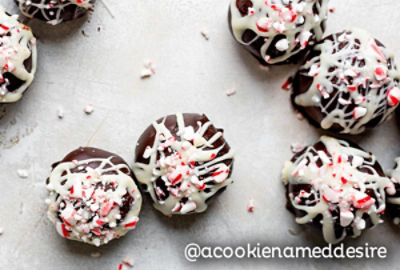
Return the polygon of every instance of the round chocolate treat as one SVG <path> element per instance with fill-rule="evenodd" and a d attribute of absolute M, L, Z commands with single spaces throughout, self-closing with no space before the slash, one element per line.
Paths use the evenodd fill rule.
<path fill-rule="evenodd" d="M 150 194 L 154 202 L 154 207 L 165 215 L 197 213 L 205 211 L 210 199 L 220 193 L 233 181 L 230 179 L 234 156 L 233 152 L 223 137 L 223 130 L 215 127 L 205 115 L 195 114 L 185 114 L 179 113 L 175 115 L 170 115 L 158 120 L 145 130 L 138 142 L 135 155 L 135 163 L 133 169 L 136 178 L 145 191 Z"/>
<path fill-rule="evenodd" d="M 31 18 L 36 18 L 48 22 L 49 24 L 56 25 L 62 22 L 71 20 L 76 19 L 85 15 L 87 11 L 92 10 L 95 0 L 15 0 L 21 11 L 26 17 Z"/>
<path fill-rule="evenodd" d="M 48 217 L 54 224 L 59 234 L 65 238 L 80 241 L 97 246 L 108 243 L 112 239 L 119 238 L 135 228 L 142 203 L 142 197 L 133 179 L 132 173 L 126 162 L 119 156 L 99 149 L 87 147 L 82 147 L 70 153 L 61 161 L 53 164 L 51 174 L 47 181 L 47 187 L 50 192 L 47 200 L 48 206 Z"/>
<path fill-rule="evenodd" d="M 366 31 L 359 29 L 333 34 L 327 37 L 313 48 L 293 80 L 293 87 L 292 102 L 295 108 L 301 112 L 311 123 L 326 130 L 349 134 L 359 134 L 367 128 L 371 128 L 388 119 L 398 104 L 400 97 L 399 81 L 400 76 L 393 59 L 393 53 L 386 49 L 379 41 L 375 39 Z"/>
<path fill-rule="evenodd" d="M 0 89 L 0 103 L 9 103 L 18 101 L 22 96 L 32 82 L 36 71 L 37 63 L 37 57 L 36 40 L 32 33 L 31 29 L 18 21 L 18 15 L 9 15 L 1 5 L 0 7 Z"/>
<path fill-rule="evenodd" d="M 400 158 L 398 158 L 397 157 L 395 166 L 393 170 L 389 172 L 388 176 L 390 177 L 394 185 L 394 189 L 387 189 L 387 210 L 386 212 L 392 217 L 395 224 L 399 225 L 400 223 Z"/>
<path fill-rule="evenodd" d="M 385 210 L 385 189 L 393 189 L 394 187 L 391 181 L 385 176 L 381 167 L 372 153 L 365 152 L 357 146 L 331 137 L 322 136 L 318 142 L 296 153 L 291 160 L 286 162 L 282 173 L 282 179 L 286 189 L 287 207 L 296 217 L 296 222 L 300 224 L 311 224 L 316 228 L 321 231 L 326 242 L 331 243 L 337 243 L 350 236 L 357 237 L 365 230 L 372 227 L 381 222 L 380 216 Z"/>
<path fill-rule="evenodd" d="M 317 41 L 322 39 L 328 12 L 328 0 L 294 0 L 290 1 L 284 0 L 231 0 L 229 12 L 229 21 L 230 29 L 235 39 L 249 51 L 259 60 L 261 64 L 273 64 L 285 62 L 294 62 L 301 52 L 303 52 Z"/>

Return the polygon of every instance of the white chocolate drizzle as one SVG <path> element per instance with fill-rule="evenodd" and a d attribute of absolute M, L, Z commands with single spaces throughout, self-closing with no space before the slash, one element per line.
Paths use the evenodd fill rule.
<path fill-rule="evenodd" d="M 56 25 L 63 22 L 63 13 L 65 9 L 69 6 L 73 5 L 78 8 L 90 10 L 93 6 L 94 0 L 17 0 L 19 7 L 21 11 L 26 17 L 31 18 L 36 17 L 38 13 L 46 20 L 49 24 Z M 79 17 L 79 14 L 75 14 L 74 17 L 75 18 Z"/>
<path fill-rule="evenodd" d="M 18 15 L 8 15 L 3 7 L 0 5 L 0 87 L 0 103 L 9 103 L 18 101 L 22 96 L 32 82 L 36 71 L 37 63 L 37 57 L 36 40 L 32 33 L 31 29 L 18 21 Z M 10 73 L 18 79 L 23 82 L 17 89 L 9 92 L 10 81 L 3 76 L 7 73 Z M 27 70 L 23 62 L 31 57 L 32 64 L 30 72 Z"/>
<path fill-rule="evenodd" d="M 228 153 L 218 156 L 219 152 L 225 147 L 225 144 L 216 148 L 212 145 L 224 135 L 219 131 L 208 140 L 204 139 L 204 135 L 212 123 L 210 122 L 203 123 L 198 122 L 198 129 L 196 130 L 191 126 L 185 126 L 183 113 L 176 113 L 178 129 L 177 135 L 181 138 L 178 140 L 164 124 L 166 118 L 160 123 L 154 122 L 153 126 L 156 132 L 155 139 L 152 146 L 148 146 L 142 158 L 150 160 L 148 164 L 136 162 L 134 165 L 133 170 L 138 181 L 146 186 L 154 202 L 154 207 L 165 215 L 195 213 L 206 211 L 207 207 L 206 200 L 211 197 L 219 190 L 228 185 L 233 181 L 229 178 L 234 155 L 233 150 L 229 149 Z M 162 197 L 165 196 L 163 190 L 155 184 L 158 179 L 162 180 L 167 188 L 169 195 L 166 199 Z M 165 149 L 169 149 L 170 155 L 165 154 Z M 228 166 L 223 162 L 230 161 Z"/>
<path fill-rule="evenodd" d="M 323 24 L 327 17 L 328 13 L 328 0 L 311 0 L 295 0 L 291 1 L 279 0 L 251 0 L 253 5 L 245 16 L 242 15 L 236 5 L 237 0 L 231 0 L 230 10 L 231 14 L 231 22 L 233 35 L 237 41 L 246 46 L 250 46 L 254 42 L 261 37 L 265 38 L 264 43 L 260 50 L 260 54 L 265 61 L 269 64 L 273 64 L 282 62 L 306 48 L 314 34 L 317 42 L 322 39 L 323 33 Z M 281 56 L 273 57 L 267 54 L 268 48 L 273 45 L 272 42 L 278 34 L 282 34 L 286 37 L 278 41 L 275 46 L 280 51 L 285 53 Z M 243 34 L 246 30 L 252 30 L 256 35 L 254 39 L 246 43 L 242 40 Z M 316 7 L 317 15 L 313 12 Z"/>
<path fill-rule="evenodd" d="M 350 146 L 347 142 L 322 135 L 320 142 L 325 146 L 326 151 L 316 149 L 314 146 L 310 146 L 297 156 L 294 162 L 287 161 L 282 172 L 282 180 L 286 186 L 304 184 L 312 186 L 310 191 L 300 190 L 297 196 L 289 192 L 289 200 L 295 209 L 306 212 L 304 216 L 296 218 L 296 222 L 300 224 L 311 223 L 317 216 L 321 215 L 322 230 L 325 241 L 332 243 L 337 243 L 343 240 L 347 234 L 346 229 L 351 229 L 353 237 L 359 236 L 366 227 L 366 222 L 363 216 L 368 215 L 373 225 L 381 222 L 380 216 L 385 210 L 385 189 L 390 189 L 394 186 L 387 177 L 380 176 L 374 167 L 377 161 L 375 156 L 362 150 Z M 335 234 L 334 223 L 343 227 L 343 233 L 338 238 Z M 333 216 L 331 211 L 339 211 L 339 215 Z M 375 196 L 370 196 L 371 192 Z"/>
<path fill-rule="evenodd" d="M 295 104 L 304 107 L 318 107 L 323 115 L 323 119 L 320 124 L 323 129 L 329 129 L 336 123 L 342 128 L 341 133 L 354 134 L 362 133 L 369 122 L 375 119 L 379 119 L 379 123 L 384 122 L 396 108 L 400 99 L 400 92 L 399 85 L 400 75 L 394 62 L 394 54 L 384 47 L 379 45 L 369 33 L 360 29 L 353 29 L 333 36 L 333 40 L 325 39 L 321 44 L 317 44 L 313 50 L 319 51 L 320 55 L 315 56 L 304 64 L 299 71 L 302 76 L 314 77 L 312 84 L 306 92 L 295 97 Z"/>
<path fill-rule="evenodd" d="M 125 164 L 114 164 L 112 160 L 115 156 L 111 156 L 108 158 L 94 158 L 85 160 L 69 162 L 63 162 L 57 165 L 51 173 L 47 187 L 50 192 L 47 202 L 49 206 L 48 211 L 48 217 L 56 227 L 58 232 L 62 237 L 83 242 L 97 246 L 105 244 L 114 238 L 118 238 L 124 235 L 129 231 L 135 228 L 142 203 L 142 198 L 140 193 L 130 174 L 130 168 Z M 125 217 L 121 217 L 121 208 L 124 204 L 123 197 L 129 195 L 133 200 Z M 93 169 L 88 164 L 99 164 L 97 168 Z M 79 170 L 79 172 L 71 172 L 71 170 Z M 122 170 L 128 171 L 128 174 L 123 172 Z M 111 184 L 112 188 L 105 188 L 110 186 Z"/>

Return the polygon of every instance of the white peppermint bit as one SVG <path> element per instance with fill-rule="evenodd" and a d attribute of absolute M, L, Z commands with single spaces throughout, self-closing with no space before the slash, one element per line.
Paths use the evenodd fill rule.
<path fill-rule="evenodd" d="M 20 178 L 26 179 L 29 175 L 27 171 L 28 170 L 23 169 L 19 169 L 18 168 L 17 173 Z"/>
<path fill-rule="evenodd" d="M 93 113 L 94 109 L 94 105 L 93 104 L 89 104 L 84 108 L 84 112 L 89 115 L 89 114 Z"/>
<path fill-rule="evenodd" d="M 288 39 L 283 39 L 279 40 L 276 44 L 276 48 L 280 51 L 286 51 L 289 47 L 289 43 Z"/>
<path fill-rule="evenodd" d="M 226 95 L 228 96 L 232 96 L 236 94 L 236 90 L 232 88 L 227 90 L 226 91 Z"/>
<path fill-rule="evenodd" d="M 64 117 L 64 111 L 62 107 L 60 107 L 62 106 L 58 107 L 57 111 L 57 115 L 59 119 L 63 119 Z"/>

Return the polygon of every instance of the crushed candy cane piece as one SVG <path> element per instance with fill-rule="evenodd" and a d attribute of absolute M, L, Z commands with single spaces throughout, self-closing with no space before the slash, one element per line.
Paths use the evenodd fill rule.
<path fill-rule="evenodd" d="M 84 112 L 89 115 L 93 113 L 94 109 L 94 105 L 93 104 L 89 104 L 84 108 Z"/>
<path fill-rule="evenodd" d="M 29 175 L 27 170 L 23 169 L 19 169 L 18 168 L 17 173 L 19 177 L 24 179 L 28 178 Z"/>

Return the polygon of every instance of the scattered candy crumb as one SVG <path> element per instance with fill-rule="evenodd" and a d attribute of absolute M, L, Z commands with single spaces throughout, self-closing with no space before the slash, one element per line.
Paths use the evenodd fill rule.
<path fill-rule="evenodd" d="M 329 12 L 332 13 L 336 12 L 335 11 L 335 8 L 329 8 Z"/>
<path fill-rule="evenodd" d="M 93 104 L 89 104 L 85 107 L 84 112 L 89 115 L 93 113 L 94 109 L 94 105 Z"/>
<path fill-rule="evenodd" d="M 229 89 L 226 91 L 226 95 L 229 96 L 227 97 L 232 96 L 236 94 L 236 90 L 232 88 L 233 89 Z"/>
<path fill-rule="evenodd" d="M 58 107 L 57 111 L 57 115 L 59 119 L 63 119 L 64 117 L 64 111 L 62 107 Z"/>
<path fill-rule="evenodd" d="M 150 77 L 154 75 L 155 75 L 155 67 L 152 61 L 145 61 L 144 66 L 144 68 L 142 70 L 140 75 L 141 79 L 145 79 Z"/>
<path fill-rule="evenodd" d="M 292 87 L 292 80 L 293 80 L 291 77 L 287 79 L 283 84 L 281 88 L 284 90 L 290 90 Z"/>
<path fill-rule="evenodd" d="M 248 210 L 249 212 L 253 212 L 254 210 L 255 205 L 255 201 L 254 199 L 250 199 L 248 203 Z"/>
<path fill-rule="evenodd" d="M 29 176 L 27 170 L 22 169 L 19 169 L 18 168 L 17 173 L 19 177 L 24 179 L 28 177 Z"/>
<path fill-rule="evenodd" d="M 122 263 L 120 265 L 119 263 L 118 270 L 123 270 L 124 266 Z"/>
<path fill-rule="evenodd" d="M 208 32 L 209 31 L 203 30 L 200 32 L 201 34 L 204 38 L 204 39 L 208 41 L 210 39 L 209 36 Z"/>
<path fill-rule="evenodd" d="M 133 260 L 129 258 L 125 258 L 122 262 L 124 264 L 129 267 L 133 267 L 134 266 L 134 262 Z"/>

